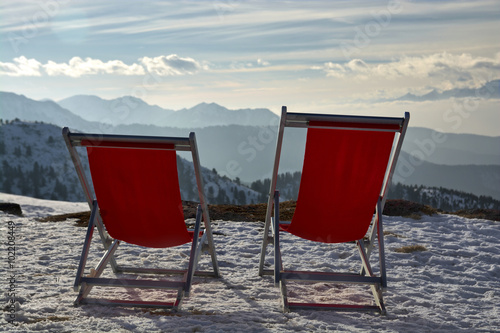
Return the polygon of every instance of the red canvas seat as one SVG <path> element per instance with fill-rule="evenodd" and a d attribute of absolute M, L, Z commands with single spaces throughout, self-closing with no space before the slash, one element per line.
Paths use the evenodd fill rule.
<path fill-rule="evenodd" d="M 279 130 L 275 162 L 271 184 L 259 269 L 259 275 L 274 274 L 275 280 L 281 287 L 284 309 L 303 307 L 349 309 L 354 307 L 335 304 L 293 304 L 288 302 L 286 292 L 286 281 L 315 281 L 347 283 L 365 283 L 372 286 L 377 308 L 385 312 L 381 291 L 386 285 L 382 227 L 382 212 L 386 192 L 401 146 L 409 118 L 408 114 L 403 118 L 345 116 L 287 113 L 284 106 Z M 325 243 L 356 242 L 362 258 L 362 268 L 359 274 L 341 274 L 334 272 L 300 272 L 288 271 L 283 268 L 279 243 L 279 233 L 280 229 L 307 240 Z M 284 131 L 286 127 L 300 127 L 307 128 L 306 142 L 303 167 L 298 197 L 294 214 L 290 222 L 279 222 L 279 195 L 276 188 L 276 183 Z M 368 260 L 376 235 L 379 239 L 380 274 L 377 278 L 372 271 Z M 263 270 L 267 244 L 274 241 L 275 265 L 274 270 Z M 363 240 L 371 225 L 372 229 L 367 240 Z M 374 308 L 370 306 L 359 306 L 360 309 Z M 272 223 L 272 235 L 268 235 Z"/>
<path fill-rule="evenodd" d="M 175 150 L 158 150 L 124 149 L 88 147 L 88 154 L 91 173 L 97 199 L 99 204 L 101 216 L 105 222 L 106 229 L 112 238 L 141 246 L 158 248 L 176 246 L 192 241 L 192 237 L 186 229 L 178 181 Z"/>
<path fill-rule="evenodd" d="M 365 235 L 371 221 L 376 203 L 379 197 L 395 133 L 389 132 L 378 132 L 343 130 L 335 130 L 310 128 L 308 129 L 303 169 L 296 209 L 291 223 L 287 231 L 302 238 L 328 243 L 334 243 L 352 241 L 360 239 Z M 335 204 L 335 209 L 323 209 L 332 205 Z M 315 221 L 314 227 L 311 227 L 311 221 Z M 330 147 L 326 151 L 325 146 Z"/>
<path fill-rule="evenodd" d="M 193 274 L 219 276 L 218 266 L 215 253 L 211 226 L 201 178 L 199 160 L 194 132 L 187 138 L 174 138 L 104 135 L 72 133 L 65 127 L 63 135 L 91 209 L 91 216 L 87 233 L 75 282 L 75 288 L 79 293 L 75 304 L 92 303 L 117 305 L 167 307 L 178 308 L 184 295 L 189 295 Z M 187 269 L 180 270 L 129 267 L 118 264 L 114 254 L 121 242 L 152 248 L 167 248 L 191 243 L 191 254 Z M 191 151 L 192 155 L 200 200 L 194 230 L 188 230 L 184 217 L 177 171 L 177 150 Z M 127 301 L 86 298 L 93 286 L 171 289 L 177 289 L 177 298 L 172 302 Z M 168 274 L 183 274 L 183 280 L 167 280 L 117 279 L 99 278 L 108 263 L 115 273 Z M 87 256 L 90 248 L 94 226 L 96 226 L 106 251 L 98 265 L 85 277 Z M 197 262 L 203 246 L 207 247 L 211 256 L 213 271 L 207 272 L 196 271 Z M 93 189 L 86 178 L 83 166 L 76 150 L 78 146 L 86 147 Z M 202 218 L 204 223 L 204 229 L 200 230 Z"/>

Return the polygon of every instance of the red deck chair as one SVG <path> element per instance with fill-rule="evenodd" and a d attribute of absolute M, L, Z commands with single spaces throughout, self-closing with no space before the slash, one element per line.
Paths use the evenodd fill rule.
<path fill-rule="evenodd" d="M 188 138 L 169 138 L 157 137 L 71 133 L 68 128 L 63 128 L 63 135 L 91 210 L 91 215 L 74 286 L 75 291 L 79 291 L 75 305 L 92 303 L 112 305 L 178 308 L 183 297 L 189 295 L 193 275 L 219 276 L 219 272 L 213 240 L 211 225 L 204 193 L 195 136 L 192 132 Z M 118 264 L 115 253 L 121 242 L 149 248 L 166 248 L 191 243 L 191 252 L 187 269 L 177 270 L 129 267 Z M 177 173 L 176 151 L 191 151 L 192 155 L 200 202 L 198 208 L 194 230 L 188 230 L 185 223 Z M 131 288 L 170 289 L 177 290 L 177 297 L 173 302 L 138 300 L 93 299 L 86 297 L 94 286 Z M 97 266 L 84 276 L 84 272 L 94 230 L 96 226 L 106 251 Z M 159 274 L 164 275 L 159 279 L 101 278 L 101 274 L 109 263 L 114 273 Z M 203 248 L 210 253 L 213 271 L 196 271 L 198 259 Z M 86 177 L 81 160 L 75 147 L 86 147 L 93 187 L 93 191 Z M 182 274 L 183 278 L 175 280 L 165 280 L 165 275 Z M 200 230 L 202 218 L 204 223 L 204 230 Z"/>
<path fill-rule="evenodd" d="M 402 118 L 349 116 L 287 113 L 283 107 L 278 137 L 275 161 L 270 189 L 259 268 L 259 275 L 274 274 L 275 281 L 280 287 L 284 311 L 294 308 L 308 308 L 358 310 L 377 309 L 385 313 L 382 291 L 387 285 L 386 278 L 382 224 L 382 215 L 387 187 L 390 182 L 401 147 L 409 119 L 409 112 Z M 351 242 L 355 243 L 359 251 L 362 263 L 360 274 L 331 272 L 291 271 L 283 269 L 279 235 L 280 230 L 307 240 L 325 243 L 338 243 Z M 285 127 L 298 127 L 307 128 L 307 133 L 303 168 L 296 207 L 292 220 L 288 222 L 279 222 L 279 196 L 276 185 L 283 135 Z M 299 303 L 288 302 L 286 281 L 304 281 L 367 284 L 371 286 L 376 305 L 362 305 Z M 369 258 L 375 243 L 375 237 L 379 238 L 377 244 L 379 255 L 379 275 L 375 274 L 370 265 Z M 264 265 L 267 246 L 270 242 L 274 242 L 274 270 L 265 270 Z M 269 235 L 270 225 L 272 233 Z"/>

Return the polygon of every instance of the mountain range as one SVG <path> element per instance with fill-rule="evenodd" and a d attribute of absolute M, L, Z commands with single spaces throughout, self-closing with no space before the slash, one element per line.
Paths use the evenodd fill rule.
<path fill-rule="evenodd" d="M 486 83 L 482 86 L 477 88 L 456 88 L 448 90 L 440 91 L 434 89 L 427 93 L 423 95 L 417 95 L 409 93 L 396 99 L 402 101 L 414 101 L 418 102 L 423 101 L 431 101 L 442 100 L 452 98 L 482 98 L 486 97 L 493 98 L 500 98 L 500 80 L 494 80 Z"/>
<path fill-rule="evenodd" d="M 277 123 L 278 117 L 267 109 L 248 109 L 230 110 L 215 103 L 201 103 L 191 108 L 175 111 L 148 104 L 142 100 L 131 96 L 126 96 L 110 100 L 105 100 L 97 96 L 77 95 L 62 100 L 57 103 L 74 114 L 88 121 L 102 123 L 115 126 L 136 124 L 145 125 L 154 125 L 162 127 L 189 128 L 199 128 L 218 125 L 267 126 Z"/>
<path fill-rule="evenodd" d="M 274 158 L 277 129 L 279 117 L 267 109 L 230 110 L 214 103 L 201 103 L 192 108 L 173 111 L 150 105 L 134 97 L 124 97 L 109 101 L 93 96 L 75 96 L 56 103 L 51 101 L 35 101 L 24 96 L 0 91 L 0 119 L 7 120 L 20 119 L 26 121 L 36 121 L 53 124 L 60 127 L 67 126 L 75 130 L 98 133 L 173 136 L 187 136 L 190 131 L 196 131 L 202 164 L 209 169 L 215 169 L 220 176 L 225 177 L 249 184 L 254 181 L 270 177 Z M 500 138 L 476 135 L 441 133 L 425 128 L 409 127 L 394 179 L 408 185 L 422 185 L 448 188 L 500 199 Z M 282 158 L 280 162 L 280 173 L 300 171 L 304 152 L 305 130 L 291 128 L 285 132 Z M 178 120 L 179 127 L 160 126 L 159 122 L 172 119 L 169 125 Z M 129 115 L 121 120 L 118 110 Z M 133 110 L 126 110 L 123 105 L 134 106 Z M 113 120 L 106 122 L 102 120 L 109 118 Z M 134 119 L 143 123 L 132 123 Z M 87 107 L 93 110 L 85 113 Z M 139 117 L 141 113 L 148 116 Z"/>

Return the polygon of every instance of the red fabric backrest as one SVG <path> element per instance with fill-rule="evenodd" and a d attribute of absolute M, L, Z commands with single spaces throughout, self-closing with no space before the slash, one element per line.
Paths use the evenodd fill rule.
<path fill-rule="evenodd" d="M 296 208 L 292 221 L 286 231 L 306 239 L 328 243 L 337 243 L 358 240 L 364 237 L 369 227 L 380 194 L 388 164 L 394 138 L 394 132 L 308 128 L 302 175 Z"/>
<path fill-rule="evenodd" d="M 101 215 L 107 231 L 113 238 L 141 246 L 158 248 L 175 246 L 186 243 L 192 240 L 185 224 L 179 187 L 175 150 L 157 150 L 114 148 L 87 147 L 92 180 Z"/>

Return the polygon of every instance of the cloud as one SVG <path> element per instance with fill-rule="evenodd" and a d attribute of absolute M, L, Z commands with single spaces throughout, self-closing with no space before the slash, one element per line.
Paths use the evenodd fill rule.
<path fill-rule="evenodd" d="M 270 66 L 270 62 L 267 61 L 262 59 L 263 58 L 259 58 L 255 61 L 249 61 L 245 62 L 237 61 L 233 61 L 228 67 L 232 70 L 242 70 L 258 68 L 262 68 Z"/>
<path fill-rule="evenodd" d="M 387 79 L 410 78 L 424 79 L 429 78 L 451 82 L 455 82 L 456 86 L 477 86 L 500 76 L 492 77 L 492 72 L 498 73 L 500 69 L 500 53 L 493 58 L 475 57 L 469 54 L 465 54 L 457 55 L 444 52 L 427 56 L 413 57 L 403 57 L 397 60 L 386 63 L 381 63 L 369 64 L 360 59 L 354 59 L 346 63 L 342 64 L 330 62 L 326 63 L 322 66 L 313 67 L 313 69 L 321 69 L 329 76 L 340 78 L 356 78 L 365 79 L 371 77 L 379 77 Z"/>
<path fill-rule="evenodd" d="M 34 59 L 28 59 L 23 56 L 13 59 L 13 62 L 0 62 L 0 76 L 40 76 L 44 75 L 53 76 L 66 76 L 76 78 L 83 76 L 104 74 L 113 75 L 144 75 L 148 72 L 159 76 L 164 76 L 194 74 L 202 70 L 207 70 L 208 66 L 197 61 L 191 58 L 182 58 L 174 54 L 166 56 L 164 55 L 152 58 L 146 57 L 140 58 L 137 63 L 129 65 L 120 60 L 115 60 L 103 61 L 99 59 L 73 57 L 67 62 L 59 63 L 49 60 L 45 65 Z"/>
<path fill-rule="evenodd" d="M 181 58 L 175 54 L 165 56 L 160 56 L 152 58 L 146 57 L 138 59 L 145 68 L 147 72 L 158 75 L 163 76 L 178 75 L 193 74 L 203 69 L 208 69 L 208 67 L 202 65 L 194 59 L 190 58 Z"/>
<path fill-rule="evenodd" d="M 258 59 L 257 60 L 257 64 L 260 66 L 269 66 L 270 64 L 269 62 L 264 60 L 260 58 Z"/>
<path fill-rule="evenodd" d="M 8 63 L 0 62 L 0 76 L 4 75 L 7 76 L 41 76 L 40 67 L 41 69 L 42 64 L 34 59 L 28 59 L 23 56 L 13 59 L 13 63 Z"/>
<path fill-rule="evenodd" d="M 86 75 L 106 74 L 125 75 L 144 75 L 145 73 L 143 67 L 137 64 L 127 65 L 119 60 L 113 60 L 104 62 L 98 59 L 86 58 L 84 60 L 79 57 L 74 57 L 67 63 L 56 63 L 52 61 L 48 61 L 43 67 L 46 73 L 50 76 L 62 75 L 72 77 L 80 77 Z"/>

